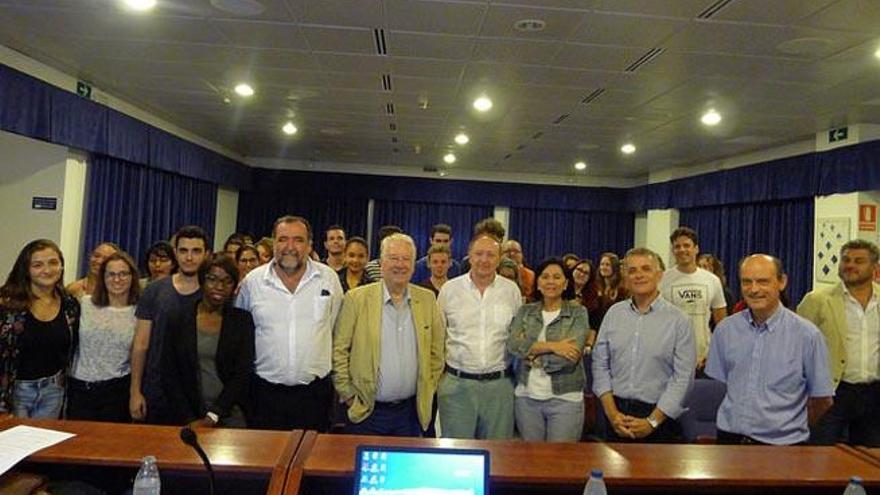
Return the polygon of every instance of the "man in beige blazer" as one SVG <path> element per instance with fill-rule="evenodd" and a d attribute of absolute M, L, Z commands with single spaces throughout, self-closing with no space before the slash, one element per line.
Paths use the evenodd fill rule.
<path fill-rule="evenodd" d="M 840 251 L 839 276 L 841 281 L 832 287 L 817 289 L 807 294 L 798 307 L 797 312 L 815 324 L 823 333 L 828 348 L 832 378 L 836 387 L 833 406 L 821 419 L 812 432 L 812 442 L 830 445 L 839 441 L 870 446 L 880 446 L 880 305 L 880 285 L 872 281 L 880 254 L 876 245 L 865 240 L 852 240 L 843 245 Z"/>
<path fill-rule="evenodd" d="M 416 251 L 412 238 L 404 234 L 394 234 L 383 239 L 381 245 L 380 264 L 383 277 L 381 281 L 356 288 L 346 294 L 335 327 L 333 351 L 333 382 L 340 399 L 348 406 L 346 433 L 404 436 L 421 436 L 431 420 L 433 397 L 444 366 L 445 327 L 433 293 L 429 290 L 409 283 L 414 270 Z"/>

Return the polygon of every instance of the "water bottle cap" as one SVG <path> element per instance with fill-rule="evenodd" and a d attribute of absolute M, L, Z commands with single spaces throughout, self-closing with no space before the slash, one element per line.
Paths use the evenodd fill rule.
<path fill-rule="evenodd" d="M 861 485 L 863 484 L 863 480 L 861 477 L 857 476 L 852 476 L 850 479 L 850 483 L 854 484 Z"/>
<path fill-rule="evenodd" d="M 603 478 L 603 471 L 600 469 L 592 469 L 591 473 L 591 477 L 598 478 Z"/>
<path fill-rule="evenodd" d="M 150 463 L 156 463 L 156 457 L 151 455 L 147 455 L 142 458 L 142 464 L 143 462 Z"/>

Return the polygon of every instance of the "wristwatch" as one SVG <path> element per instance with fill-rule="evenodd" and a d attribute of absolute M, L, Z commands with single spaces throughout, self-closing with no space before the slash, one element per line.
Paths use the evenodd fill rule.
<path fill-rule="evenodd" d="M 659 427 L 660 423 L 660 422 L 656 420 L 653 416 L 650 415 L 645 418 L 649 425 L 655 430 Z"/>
<path fill-rule="evenodd" d="M 220 419 L 219 415 L 213 412 L 209 411 L 206 413 L 206 417 L 213 422 L 214 425 L 218 424 Z"/>

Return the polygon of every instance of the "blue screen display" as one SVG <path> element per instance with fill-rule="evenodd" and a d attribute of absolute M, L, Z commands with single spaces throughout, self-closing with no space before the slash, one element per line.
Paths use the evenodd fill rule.
<path fill-rule="evenodd" d="M 487 493 L 485 485 L 484 456 L 476 454 L 425 452 L 402 452 L 375 450 L 363 450 L 359 456 L 356 477 L 357 495 L 483 495 Z"/>

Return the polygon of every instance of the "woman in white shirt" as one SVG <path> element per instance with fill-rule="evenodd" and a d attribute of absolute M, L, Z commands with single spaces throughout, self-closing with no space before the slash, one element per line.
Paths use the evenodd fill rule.
<path fill-rule="evenodd" d="M 127 253 L 120 251 L 108 256 L 100 266 L 92 294 L 81 299 L 82 312 L 78 347 L 74 359 L 68 383 L 68 401 L 67 418 L 74 419 L 115 422 L 129 422 L 130 350 L 136 325 L 135 308 L 140 292 L 136 264 Z"/>
<path fill-rule="evenodd" d="M 516 358 L 515 369 L 517 384 L 515 390 L 515 414 L 516 424 L 522 438 L 527 441 L 576 442 L 581 438 L 584 416 L 583 394 L 585 377 L 581 358 L 589 325 L 587 311 L 583 306 L 573 301 L 574 283 L 569 272 L 560 259 L 549 259 L 541 263 L 536 270 L 534 293 L 539 301 L 521 306 L 511 324 L 507 350 Z"/>

